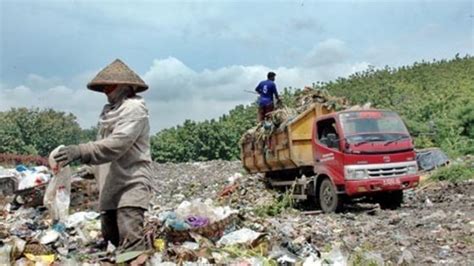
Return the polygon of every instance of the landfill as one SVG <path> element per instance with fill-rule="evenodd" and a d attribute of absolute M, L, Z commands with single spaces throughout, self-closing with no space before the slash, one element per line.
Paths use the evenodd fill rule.
<path fill-rule="evenodd" d="M 399 210 L 383 210 L 376 204 L 361 203 L 347 206 L 342 214 L 324 214 L 313 208 L 311 202 L 289 202 L 286 193 L 269 189 L 264 176 L 247 174 L 242 169 L 240 162 L 210 161 L 210 162 L 154 164 L 156 189 L 154 198 L 146 215 L 146 235 L 153 247 L 141 261 L 135 261 L 136 265 L 204 265 L 208 264 L 243 265 L 411 265 L 430 264 L 466 265 L 474 263 L 474 181 L 466 181 L 461 183 L 425 182 L 418 189 L 405 191 L 405 204 Z M 117 253 L 114 247 L 103 245 L 100 227 L 100 215 L 93 204 L 84 204 L 76 198 L 93 197 L 88 191 L 89 185 L 74 186 L 72 181 L 68 214 L 66 218 L 59 216 L 60 223 L 51 218 L 51 211 L 43 206 L 12 208 L 11 196 L 2 196 L 0 200 L 0 265 L 101 265 L 105 263 L 124 263 L 137 258 L 139 254 L 129 253 Z"/>

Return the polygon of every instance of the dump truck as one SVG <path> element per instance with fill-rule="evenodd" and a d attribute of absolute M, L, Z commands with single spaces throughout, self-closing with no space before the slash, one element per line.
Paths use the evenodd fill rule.
<path fill-rule="evenodd" d="M 412 139 L 404 123 L 396 112 L 386 110 L 368 109 L 333 111 L 321 104 L 315 103 L 298 115 L 288 120 L 286 125 L 273 129 L 267 136 L 262 138 L 243 137 L 241 141 L 241 158 L 244 168 L 251 173 L 263 173 L 272 187 L 280 187 L 291 188 L 293 198 L 312 202 L 326 213 L 341 211 L 343 204 L 358 200 L 365 200 L 379 203 L 382 209 L 395 209 L 401 206 L 403 199 L 403 190 L 418 186 L 419 180 L 418 169 Z"/>

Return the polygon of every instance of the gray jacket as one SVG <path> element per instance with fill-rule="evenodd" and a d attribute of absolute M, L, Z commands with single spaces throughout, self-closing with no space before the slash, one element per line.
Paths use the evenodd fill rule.
<path fill-rule="evenodd" d="M 110 105 L 106 104 L 100 116 L 99 125 L 98 140 L 79 145 L 82 162 L 93 165 L 92 172 L 96 177 L 99 187 L 99 211 L 112 210 L 123 207 L 137 207 L 148 209 L 152 190 L 152 174 L 150 150 L 148 110 L 143 99 L 137 96 L 123 100 L 120 104 Z"/>

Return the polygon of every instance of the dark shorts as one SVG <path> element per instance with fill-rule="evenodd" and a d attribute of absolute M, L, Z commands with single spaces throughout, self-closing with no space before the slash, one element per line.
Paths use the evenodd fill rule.
<path fill-rule="evenodd" d="M 260 122 L 264 120 L 266 115 L 274 110 L 274 104 L 272 103 L 266 106 L 259 106 L 258 113 L 258 121 Z"/>

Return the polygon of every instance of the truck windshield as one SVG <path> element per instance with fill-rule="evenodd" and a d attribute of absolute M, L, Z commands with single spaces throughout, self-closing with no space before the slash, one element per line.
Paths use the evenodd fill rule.
<path fill-rule="evenodd" d="M 368 142 L 377 141 L 383 141 L 389 143 L 400 140 L 405 138 L 409 138 L 409 134 L 402 120 L 395 112 L 385 111 L 371 111 L 363 111 L 345 112 L 340 114 L 341 125 L 345 136 L 349 143 L 357 145 Z"/>

